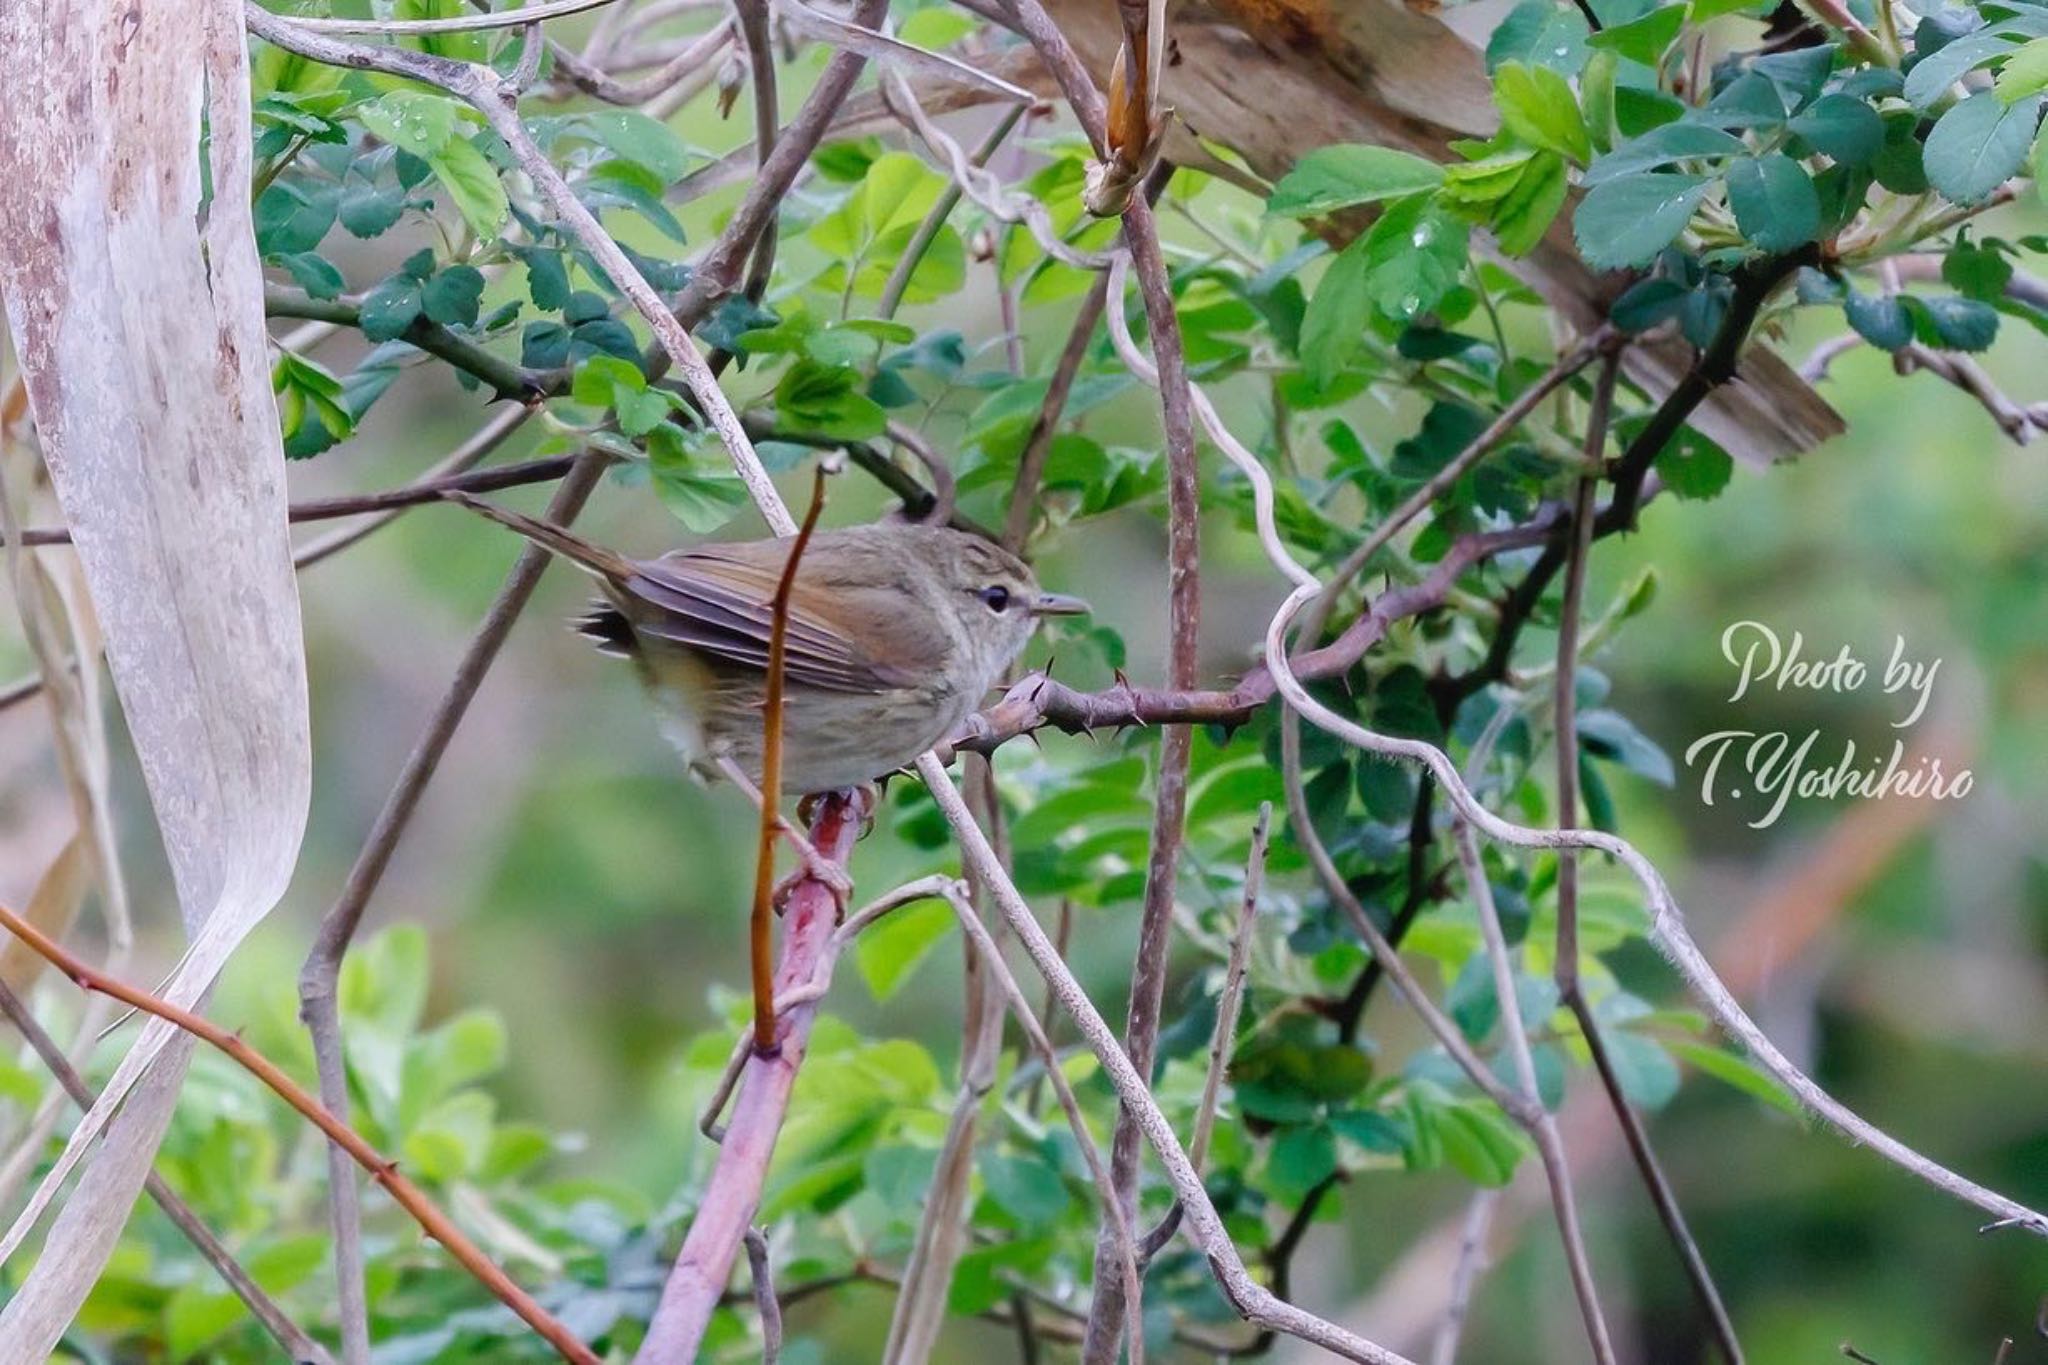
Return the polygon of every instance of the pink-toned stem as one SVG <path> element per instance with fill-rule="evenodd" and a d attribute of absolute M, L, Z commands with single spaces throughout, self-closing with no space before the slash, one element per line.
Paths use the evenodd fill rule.
<path fill-rule="evenodd" d="M 636 1361 L 640 1365 L 683 1365 L 694 1360 L 708 1322 L 724 1291 L 757 1210 L 765 1177 L 803 1058 L 816 1010 L 815 999 L 784 1009 L 777 1018 L 776 1045 L 771 1056 L 757 1051 L 747 1059 L 714 1169 L 704 1186 L 705 1193 L 665 1287 Z M 830 975 L 839 945 L 833 934 L 839 908 L 832 889 L 809 878 L 796 885 L 785 911 L 785 942 L 775 985 L 778 997 Z M 860 821 L 848 799 L 836 793 L 823 802 L 811 831 L 812 845 L 827 858 L 843 865 L 859 833 Z"/>

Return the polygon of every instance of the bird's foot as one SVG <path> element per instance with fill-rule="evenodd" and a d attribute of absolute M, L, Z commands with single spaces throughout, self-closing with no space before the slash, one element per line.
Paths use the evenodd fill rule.
<path fill-rule="evenodd" d="M 828 799 L 837 798 L 844 801 L 853 817 L 860 821 L 860 837 L 865 838 L 872 830 L 880 804 L 881 788 L 878 783 L 866 783 L 860 785 L 806 795 L 799 800 L 798 815 L 800 823 L 808 827 L 814 823 L 820 804 Z"/>
<path fill-rule="evenodd" d="M 844 868 L 818 851 L 794 828 L 785 823 L 784 827 L 798 851 L 800 864 L 797 869 L 777 883 L 773 891 L 773 904 L 778 914 L 784 912 L 789 899 L 800 885 L 807 882 L 815 882 L 824 886 L 831 892 L 835 905 L 835 922 L 844 918 L 854 887 L 853 880 Z"/>

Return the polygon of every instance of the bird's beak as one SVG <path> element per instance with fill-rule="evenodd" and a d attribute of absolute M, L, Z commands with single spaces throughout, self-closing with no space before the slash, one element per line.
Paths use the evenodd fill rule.
<path fill-rule="evenodd" d="M 1041 593 L 1032 603 L 1032 611 L 1034 616 L 1068 616 L 1089 614 L 1091 609 L 1088 603 L 1076 597 L 1054 593 Z"/>

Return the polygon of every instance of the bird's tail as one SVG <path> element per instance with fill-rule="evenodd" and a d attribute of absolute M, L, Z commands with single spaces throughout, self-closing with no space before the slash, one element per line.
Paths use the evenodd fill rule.
<path fill-rule="evenodd" d="M 445 490 L 442 496 L 510 529 L 545 549 L 607 580 L 625 581 L 637 571 L 631 561 L 612 551 L 597 545 L 558 526 L 543 522 L 483 500 L 460 490 Z"/>

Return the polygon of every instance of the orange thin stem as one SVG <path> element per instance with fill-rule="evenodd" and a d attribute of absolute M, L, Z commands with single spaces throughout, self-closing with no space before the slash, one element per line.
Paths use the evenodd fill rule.
<path fill-rule="evenodd" d="M 796 535 L 773 597 L 765 684 L 759 836 L 750 928 L 751 977 L 754 1006 L 754 1047 L 759 1054 L 772 1054 L 777 1046 L 777 1019 L 774 1003 L 772 882 L 781 785 L 785 656 L 789 604 L 799 563 L 824 506 L 826 470 L 817 468 L 811 504 Z"/>
<path fill-rule="evenodd" d="M 237 1036 L 200 1016 L 93 969 L 6 907 L 0 904 L 0 925 L 82 988 L 104 994 L 136 1010 L 158 1017 L 217 1048 L 248 1070 L 361 1165 L 417 1221 L 429 1237 L 441 1243 L 456 1260 L 573 1365 L 600 1365 L 600 1358 L 557 1321 L 470 1240 L 413 1182 L 351 1127 L 331 1113 L 271 1061 Z"/>

